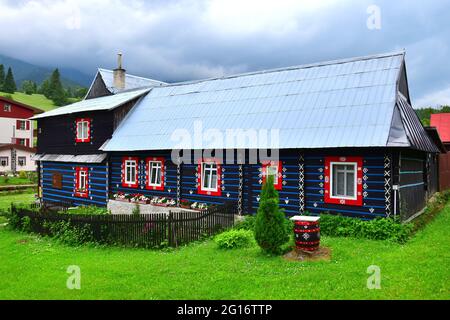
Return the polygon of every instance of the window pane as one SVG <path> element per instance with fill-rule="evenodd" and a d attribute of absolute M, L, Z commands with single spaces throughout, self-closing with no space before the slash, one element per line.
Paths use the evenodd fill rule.
<path fill-rule="evenodd" d="M 355 196 L 355 192 L 354 183 L 355 183 L 354 179 L 355 175 L 353 171 L 351 171 L 347 173 L 347 181 L 346 192 L 346 196 L 350 197 L 354 197 Z M 351 169 L 353 170 L 353 166 Z"/>
<path fill-rule="evenodd" d="M 343 172 L 341 171 L 337 171 L 337 184 L 336 182 L 337 188 L 337 195 L 341 196 L 345 196 L 345 176 Z"/>
<path fill-rule="evenodd" d="M 216 171 L 212 173 L 211 185 L 210 188 L 215 189 L 217 189 L 217 173 Z"/>
<path fill-rule="evenodd" d="M 203 187 L 206 188 L 210 188 L 210 177 L 211 173 L 210 170 L 206 170 L 206 168 L 204 172 Z"/>

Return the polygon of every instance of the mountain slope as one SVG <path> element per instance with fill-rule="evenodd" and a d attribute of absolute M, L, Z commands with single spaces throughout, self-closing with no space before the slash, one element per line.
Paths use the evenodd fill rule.
<path fill-rule="evenodd" d="M 50 76 L 53 70 L 16 59 L 6 56 L 0 54 L 0 63 L 5 66 L 6 71 L 8 67 L 12 67 L 15 79 L 19 88 L 24 80 L 32 80 L 39 84 L 41 84 L 44 80 Z M 61 78 L 63 85 L 67 87 L 88 87 L 91 81 L 91 77 L 79 71 L 68 68 L 60 68 Z"/>

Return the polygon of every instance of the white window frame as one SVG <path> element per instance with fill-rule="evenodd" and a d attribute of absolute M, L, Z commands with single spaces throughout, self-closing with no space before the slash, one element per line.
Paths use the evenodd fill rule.
<path fill-rule="evenodd" d="M 161 187 L 163 182 L 162 177 L 162 161 L 153 161 L 153 160 L 148 162 L 148 166 L 149 170 L 148 175 L 149 173 L 149 178 L 148 183 L 150 187 Z M 152 183 L 153 179 L 154 178 L 152 172 L 153 174 L 154 165 L 156 165 L 156 172 L 159 173 L 159 179 L 160 183 Z"/>
<path fill-rule="evenodd" d="M 358 198 L 357 185 L 358 178 L 357 177 L 358 163 L 356 162 L 331 162 L 330 165 L 330 191 L 329 189 L 331 199 L 355 200 L 359 199 Z M 333 195 L 334 183 L 333 179 L 334 175 L 334 166 L 336 165 L 340 165 L 353 166 L 354 170 L 354 197 L 339 196 L 335 196 Z M 345 189 L 348 187 L 344 184 Z"/>
<path fill-rule="evenodd" d="M 274 178 L 274 185 L 278 185 L 279 173 L 279 165 L 277 164 L 274 165 L 272 164 L 266 166 L 266 179 L 270 176 L 269 171 L 273 168 L 275 169 L 275 173 L 273 174 Z"/>
<path fill-rule="evenodd" d="M 85 120 L 80 120 L 82 121 L 77 121 L 77 139 L 80 140 L 87 140 L 89 137 L 89 121 Z"/>
<path fill-rule="evenodd" d="M 78 191 L 85 192 L 87 191 L 87 182 L 88 174 L 86 170 L 80 170 L 79 173 L 78 179 L 79 179 L 78 183 L 79 189 Z"/>
<path fill-rule="evenodd" d="M 26 166 L 27 157 L 23 156 L 19 156 L 18 159 L 18 165 L 21 166 Z M 23 164 L 20 164 L 20 161 L 23 160 Z"/>
<path fill-rule="evenodd" d="M 219 188 L 218 166 L 216 162 L 202 162 L 201 165 L 201 175 L 202 179 L 201 184 L 201 191 L 217 192 Z M 210 177 L 208 181 L 208 187 L 204 187 L 205 180 L 205 176 L 206 170 L 211 171 Z M 213 175 L 212 174 L 214 171 L 216 175 L 216 187 L 212 189 L 211 183 L 212 185 L 212 179 Z M 212 168 L 205 168 L 205 165 L 215 165 L 215 169 L 211 167 Z"/>
<path fill-rule="evenodd" d="M 136 184 L 137 182 L 136 178 L 137 170 L 137 164 L 136 160 L 125 160 L 125 164 L 124 167 L 125 173 L 124 171 L 125 176 L 124 178 L 125 184 L 132 185 Z M 130 167 L 130 178 L 133 180 L 128 180 L 128 170 Z M 131 169 L 133 169 L 134 170 L 134 174 L 131 174 Z"/>
<path fill-rule="evenodd" d="M 4 112 L 11 112 L 12 108 L 10 104 L 4 104 Z"/>

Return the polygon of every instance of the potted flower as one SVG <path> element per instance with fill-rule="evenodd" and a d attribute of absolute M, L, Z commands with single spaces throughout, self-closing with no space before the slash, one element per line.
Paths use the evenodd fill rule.
<path fill-rule="evenodd" d="M 183 199 L 180 201 L 180 205 L 182 208 L 189 209 L 191 208 L 191 202 L 187 200 Z"/>

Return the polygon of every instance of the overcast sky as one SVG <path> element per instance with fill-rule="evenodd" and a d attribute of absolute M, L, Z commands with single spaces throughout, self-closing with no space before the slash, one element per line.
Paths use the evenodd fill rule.
<path fill-rule="evenodd" d="M 116 64 L 116 52 L 123 51 L 125 67 L 129 73 L 171 82 L 217 76 L 391 51 L 406 48 L 408 75 L 414 107 L 422 107 L 429 104 L 450 104 L 450 0 L 398 0 L 394 1 L 338 0 L 213 0 L 209 1 L 175 0 L 138 1 L 134 0 L 54 0 L 44 1 L 0 0 L 0 53 L 44 66 L 72 67 L 92 75 L 98 67 L 113 68 Z"/>

